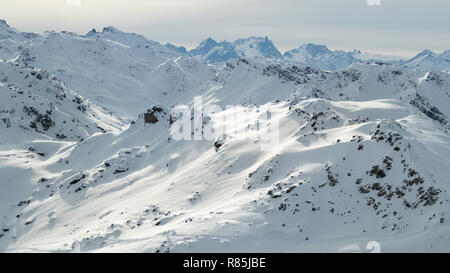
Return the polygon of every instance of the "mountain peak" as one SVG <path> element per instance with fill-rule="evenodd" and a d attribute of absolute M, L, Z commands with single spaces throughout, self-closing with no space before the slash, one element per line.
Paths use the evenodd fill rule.
<path fill-rule="evenodd" d="M 450 49 L 440 54 L 438 54 L 430 50 L 426 49 L 421 52 L 411 59 L 404 62 L 402 62 L 403 67 L 416 69 L 428 71 L 436 70 L 437 71 L 449 71 L 450 65 Z"/>
<path fill-rule="evenodd" d="M 303 45 L 298 49 L 302 49 L 304 50 L 310 54 L 314 56 L 316 56 L 322 54 L 326 54 L 331 53 L 327 46 L 323 45 L 321 45 L 310 43 L 308 43 Z"/>
<path fill-rule="evenodd" d="M 6 20 L 2 19 L 0 19 L 0 28 L 7 30 L 9 32 L 15 32 L 17 33 L 18 31 L 9 25 Z"/>
<path fill-rule="evenodd" d="M 200 43 L 199 47 L 209 47 L 216 46 L 218 43 L 213 39 L 209 37 L 208 38 L 204 40 Z"/>
<path fill-rule="evenodd" d="M 94 28 L 89 31 L 85 36 L 93 36 L 99 34 L 107 35 L 110 34 L 118 34 L 125 33 L 112 26 L 107 26 L 106 28 L 105 26 L 101 32 L 98 31 Z"/>
<path fill-rule="evenodd" d="M 108 26 L 103 28 L 103 32 L 115 33 L 119 33 L 122 31 L 120 31 L 114 27 L 112 26 Z"/>
<path fill-rule="evenodd" d="M 209 52 L 215 47 L 219 44 L 213 39 L 209 37 L 208 38 L 204 40 L 195 48 L 189 51 L 189 53 L 193 56 L 195 56 L 199 55 L 204 56 Z"/>
<path fill-rule="evenodd" d="M 96 35 L 98 33 L 96 29 L 94 28 L 88 32 L 85 36 L 89 37 L 90 36 Z"/>
<path fill-rule="evenodd" d="M 259 36 L 249 36 L 251 37 L 238 39 L 232 43 L 225 41 L 218 43 L 211 38 L 207 38 L 199 44 L 199 46 L 188 52 L 192 56 L 200 56 L 204 57 L 205 61 L 213 63 L 223 62 L 233 58 L 242 57 L 247 57 L 251 58 L 258 57 L 274 59 L 278 59 L 282 58 L 282 55 L 267 36 L 263 37 Z"/>
<path fill-rule="evenodd" d="M 250 57 L 254 57 L 261 56 L 266 58 L 277 59 L 282 58 L 282 54 L 279 51 L 274 45 L 273 43 L 267 36 L 263 37 L 259 36 L 250 36 L 249 38 L 236 40 L 233 44 L 238 52 L 243 56 Z"/>
<path fill-rule="evenodd" d="M 433 56 L 437 54 L 432 51 L 428 49 L 426 49 L 424 50 L 417 55 L 418 56 L 430 55 Z"/>
<path fill-rule="evenodd" d="M 115 41 L 125 45 L 134 47 L 151 46 L 163 47 L 167 50 L 167 47 L 165 47 L 159 43 L 148 39 L 140 34 L 125 32 L 118 29 L 112 26 L 108 26 L 103 28 L 102 32 L 97 31 L 95 28 L 88 32 L 84 37 L 93 38 L 97 38 Z"/>
<path fill-rule="evenodd" d="M 31 34 L 26 33 L 22 33 L 18 31 L 14 28 L 9 25 L 8 24 L 5 19 L 0 19 L 0 39 L 5 39 L 20 40 L 24 39 L 25 36 L 31 36 Z"/>
<path fill-rule="evenodd" d="M 346 67 L 355 62 L 358 60 L 352 56 L 360 51 L 347 52 L 341 51 L 331 51 L 327 46 L 310 43 L 306 43 L 295 49 L 285 52 L 284 57 L 287 60 L 298 63 L 302 63 L 315 68 L 332 71 Z"/>
<path fill-rule="evenodd" d="M 187 51 L 185 47 L 183 46 L 177 46 L 173 44 L 169 43 L 166 43 L 165 46 L 172 50 L 173 50 L 181 54 L 187 54 Z"/>
<path fill-rule="evenodd" d="M 419 53 L 409 61 L 416 61 L 433 58 L 437 56 L 437 54 L 432 51 L 428 49 L 425 49 Z"/>

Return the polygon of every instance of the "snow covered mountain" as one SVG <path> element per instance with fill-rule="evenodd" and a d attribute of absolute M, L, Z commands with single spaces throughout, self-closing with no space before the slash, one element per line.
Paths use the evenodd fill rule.
<path fill-rule="evenodd" d="M 218 43 L 211 38 L 209 38 L 201 42 L 199 46 L 189 51 L 190 56 L 198 56 L 203 60 L 209 63 L 220 63 L 232 59 L 240 57 L 267 59 L 278 59 L 283 58 L 281 54 L 271 41 L 266 37 L 251 37 L 246 39 L 239 39 L 232 43 L 225 41 Z"/>
<path fill-rule="evenodd" d="M 399 56 L 382 54 L 366 52 L 362 52 L 359 50 L 355 50 L 352 52 L 352 56 L 357 59 L 364 61 L 368 61 L 373 62 L 377 61 L 382 62 L 390 62 L 408 60 L 406 59 L 408 58 Z"/>
<path fill-rule="evenodd" d="M 305 44 L 296 49 L 291 50 L 286 52 L 283 56 L 286 60 L 297 63 L 301 63 L 318 69 L 333 71 L 346 67 L 356 62 L 358 62 L 361 60 L 355 58 L 352 53 L 341 51 L 333 51 L 329 50 L 326 46 L 322 45 L 309 44 Z"/>
<path fill-rule="evenodd" d="M 399 69 L 389 65 L 363 64 L 353 64 L 350 68 L 340 71 L 327 73 L 316 81 L 305 83 L 297 89 L 296 94 L 301 97 L 325 98 L 337 101 L 343 100 L 348 101 L 367 101 L 388 98 L 399 100 L 412 104 L 429 117 L 449 128 L 450 113 L 448 105 L 450 104 L 450 77 L 448 73 L 442 72 L 427 72 L 404 70 Z"/>
<path fill-rule="evenodd" d="M 241 57 L 256 59 L 263 61 L 281 61 L 299 64 L 309 66 L 318 69 L 330 71 L 336 71 L 347 67 L 355 63 L 384 63 L 389 64 L 406 69 L 412 69 L 424 71 L 436 70 L 437 71 L 450 71 L 449 50 L 439 54 L 433 53 L 432 51 L 426 50 L 420 53 L 415 57 L 409 60 L 402 57 L 367 53 L 359 50 L 347 51 L 338 50 L 334 51 L 330 50 L 327 46 L 309 43 L 302 45 L 296 49 L 288 50 L 282 55 L 272 42 L 266 37 L 251 37 L 246 39 L 240 39 L 232 43 L 225 41 L 219 43 L 211 38 L 204 40 L 194 49 L 188 51 L 188 55 L 195 56 L 208 63 L 214 64 L 223 63 L 229 60 Z M 181 54 L 185 54 L 185 47 L 168 46 L 177 51 Z"/>
<path fill-rule="evenodd" d="M 71 90 L 63 83 L 45 71 L 28 67 L 24 67 L 16 63 L 0 61 L 1 93 L 0 127 L 2 132 L 13 131 L 12 135 L 0 134 L 0 140 L 9 143 L 4 137 L 10 137 L 19 131 L 21 135 L 38 138 L 36 134 L 45 136 L 51 139 L 69 139 L 77 142 L 98 132 L 105 132 L 120 127 L 121 122 L 105 111 L 92 104 L 88 101 Z M 12 138 L 13 143 L 16 138 Z"/>
<path fill-rule="evenodd" d="M 148 80 L 153 78 L 149 74 L 164 62 L 180 56 L 180 53 L 158 43 L 148 40 L 140 35 L 123 33 L 109 26 L 101 32 L 92 31 L 83 36 L 68 32 L 47 32 L 27 43 L 20 52 L 17 62 L 42 68 L 52 73 L 65 82 L 68 86 L 94 102 L 120 114 L 125 118 L 133 118 L 147 106 L 146 102 L 160 96 L 165 91 L 144 83 Z M 129 112 L 120 112 L 123 108 L 136 109 L 129 116 Z M 136 101 L 141 102 L 140 106 L 135 104 Z"/>
<path fill-rule="evenodd" d="M 286 61 L 267 38 L 254 38 L 218 43 L 209 38 L 185 55 L 183 48 L 169 44 L 163 45 L 136 34 L 127 34 L 107 26 L 102 32 L 92 31 L 85 35 L 63 32 L 49 32 L 23 39 L 12 57 L 0 63 L 0 252 L 345 252 L 366 251 L 367 242 L 379 241 L 383 252 L 441 252 L 450 250 L 449 200 L 450 136 L 450 75 L 432 66 L 429 71 L 381 63 L 351 62 L 355 57 L 344 52 L 332 52 L 325 47 L 310 45 L 291 52 L 291 60 Z M 193 112 L 191 127 L 183 123 L 188 136 L 200 136 L 199 140 L 176 140 L 180 119 Z M 214 107 L 210 115 L 195 116 L 198 95 L 202 98 L 203 108 Z M 187 109 L 181 117 L 172 114 L 173 107 L 182 104 Z M 223 132 L 224 138 L 207 138 L 208 129 L 214 132 Z M 278 135 L 274 144 L 264 137 Z"/>
<path fill-rule="evenodd" d="M 8 25 L 5 20 L 0 19 L 0 59 L 9 59 L 15 56 L 20 49 L 20 46 L 28 39 L 36 37 L 37 35 L 32 33 L 28 33 L 20 32 Z"/>
<path fill-rule="evenodd" d="M 429 50 L 424 50 L 412 59 L 402 62 L 396 64 L 407 69 L 429 70 L 440 71 L 445 71 L 450 72 L 450 49 L 440 54 L 435 53 Z"/>
<path fill-rule="evenodd" d="M 22 40 L 25 38 L 23 34 L 18 31 L 10 26 L 9 26 L 5 20 L 0 19 L 0 37 L 3 41 L 3 39 L 18 40 Z"/>
<path fill-rule="evenodd" d="M 63 32 L 59 34 L 72 35 L 99 42 L 114 42 L 118 45 L 125 45 L 134 54 L 138 51 L 144 51 L 155 56 L 167 58 L 183 55 L 195 56 L 205 62 L 213 64 L 225 62 L 229 60 L 241 57 L 258 59 L 262 61 L 283 61 L 296 63 L 330 71 L 335 71 L 347 67 L 353 63 L 376 62 L 385 62 L 402 68 L 426 71 L 432 69 L 446 71 L 450 70 L 448 50 L 438 55 L 426 49 L 410 60 L 405 60 L 400 57 L 369 53 L 356 50 L 347 52 L 339 50 L 331 51 L 324 45 L 318 45 L 310 43 L 302 45 L 298 48 L 287 51 L 282 55 L 268 37 L 251 37 L 243 39 L 239 39 L 234 42 L 223 41 L 218 43 L 211 38 L 204 40 L 194 49 L 188 51 L 185 47 L 168 43 L 164 45 L 150 40 L 139 34 L 123 32 L 109 25 L 99 32 L 94 29 L 83 36 L 68 32 Z M 7 59 L 13 58 L 24 47 L 28 47 L 25 42 L 42 37 L 37 34 L 20 32 L 9 26 L 6 21 L 0 20 L 0 58 Z"/>

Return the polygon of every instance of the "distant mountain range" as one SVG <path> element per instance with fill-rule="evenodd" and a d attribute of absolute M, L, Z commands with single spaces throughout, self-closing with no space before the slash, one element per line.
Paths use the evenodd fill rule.
<path fill-rule="evenodd" d="M 183 46 L 178 46 L 168 43 L 164 45 L 148 39 L 141 35 L 123 32 L 111 26 L 103 28 L 102 32 L 98 32 L 94 29 L 85 35 L 80 37 L 101 39 L 115 41 L 128 46 L 137 47 L 158 47 L 160 51 L 165 53 L 192 56 L 210 64 L 222 63 L 232 59 L 242 57 L 256 59 L 263 61 L 281 61 L 306 65 L 318 69 L 334 71 L 347 67 L 354 63 L 384 63 L 408 69 L 450 71 L 450 50 L 438 54 L 429 50 L 424 50 L 413 58 L 408 60 L 401 57 L 378 54 L 364 53 L 359 50 L 347 51 L 338 50 L 332 51 L 327 46 L 310 43 L 305 44 L 295 49 L 289 50 L 282 54 L 268 37 L 251 37 L 237 40 L 233 42 L 224 41 L 218 42 L 211 38 L 204 40 L 194 49 L 188 50 Z M 19 46 L 28 40 L 35 39 L 45 34 L 39 34 L 20 32 L 8 25 L 5 20 L 0 20 L 0 58 L 8 59 L 13 57 Z"/>
<path fill-rule="evenodd" d="M 240 57 L 255 58 L 270 60 L 285 61 L 293 63 L 299 63 L 319 69 L 325 70 L 334 71 L 347 67 L 354 63 L 384 63 L 406 68 L 424 70 L 439 70 L 450 71 L 450 50 L 438 54 L 428 50 L 423 51 L 413 58 L 409 60 L 401 57 L 378 54 L 364 53 L 359 50 L 349 51 L 338 50 L 334 51 L 330 50 L 327 46 L 310 43 L 305 44 L 295 49 L 287 51 L 283 54 L 274 46 L 273 42 L 266 37 L 251 37 L 246 39 L 240 39 L 232 43 L 225 41 L 217 42 L 211 38 L 204 40 L 194 49 L 187 51 L 187 54 L 198 57 L 209 63 L 220 63 L 231 59 Z"/>
<path fill-rule="evenodd" d="M 214 63 L 224 62 L 231 59 L 241 57 L 258 58 L 279 59 L 283 58 L 280 52 L 268 38 L 256 37 L 251 37 L 246 39 L 239 39 L 232 43 L 225 41 L 219 43 L 211 38 L 209 38 L 201 42 L 199 46 L 188 52 L 191 56 L 198 56 L 207 62 Z"/>

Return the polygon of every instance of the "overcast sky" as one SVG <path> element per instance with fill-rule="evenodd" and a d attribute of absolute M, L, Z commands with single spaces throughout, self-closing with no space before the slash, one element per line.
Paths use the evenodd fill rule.
<path fill-rule="evenodd" d="M 370 52 L 400 55 L 409 57 L 426 48 L 439 52 L 450 48 L 450 0 L 269 0 L 39 0 L 0 0 L 0 18 L 6 19 L 10 25 L 22 31 L 39 32 L 46 30 L 68 30 L 83 34 L 93 28 L 101 29 L 105 26 L 111 25 L 123 31 L 139 33 L 150 39 L 162 42 L 170 42 L 192 48 L 208 36 L 218 40 L 232 40 L 253 35 L 258 36 L 268 36 L 282 52 L 308 42 L 326 44 L 332 49 L 351 50 L 355 48 Z"/>

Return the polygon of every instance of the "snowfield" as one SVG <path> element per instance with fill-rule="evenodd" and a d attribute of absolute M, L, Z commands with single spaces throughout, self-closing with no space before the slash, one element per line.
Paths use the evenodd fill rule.
<path fill-rule="evenodd" d="M 282 55 L 268 38 L 253 37 L 229 43 L 206 40 L 193 50 L 158 43 L 136 34 L 124 33 L 112 27 L 82 35 L 68 32 L 21 33 L 0 20 L 0 236 L 0 252 L 367 252 L 376 242 L 383 252 L 450 252 L 450 133 L 450 81 L 448 53 L 437 54 L 427 51 L 411 60 L 380 60 L 357 59 L 361 52 L 333 52 L 324 47 L 308 44 Z M 185 105 L 186 114 L 194 113 L 191 126 L 183 125 L 187 138 L 199 136 L 199 140 L 177 140 L 176 136 L 183 117 L 172 114 L 176 105 Z M 197 99 L 202 98 L 203 107 L 216 109 L 208 116 L 197 116 Z M 223 133 L 226 137 L 207 138 L 207 130 Z"/>

